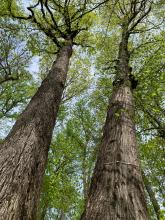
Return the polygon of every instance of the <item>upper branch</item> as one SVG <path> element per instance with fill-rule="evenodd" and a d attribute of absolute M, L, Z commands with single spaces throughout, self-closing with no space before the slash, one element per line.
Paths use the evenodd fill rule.
<path fill-rule="evenodd" d="M 62 37 L 65 37 L 63 32 L 62 32 L 58 26 L 58 25 L 54 17 L 53 13 L 49 7 L 48 4 L 48 0 L 45 1 L 45 6 L 50 15 L 53 22 L 56 30 L 60 33 Z"/>
<path fill-rule="evenodd" d="M 142 8 L 142 6 L 139 11 L 135 12 L 135 13 L 131 20 L 130 21 L 134 19 L 134 17 L 135 19 L 137 15 L 140 14 L 140 15 L 138 19 L 134 22 L 133 23 L 129 29 L 129 32 L 131 32 L 144 18 L 148 15 L 151 10 L 151 5 L 149 5 L 147 10 L 145 12 L 145 8 L 143 6 L 143 10 L 141 14 L 140 13 Z"/>

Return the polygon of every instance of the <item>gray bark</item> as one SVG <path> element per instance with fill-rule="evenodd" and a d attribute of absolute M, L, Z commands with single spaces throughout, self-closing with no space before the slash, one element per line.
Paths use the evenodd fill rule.
<path fill-rule="evenodd" d="M 0 219 L 5 220 L 35 220 L 36 208 L 39 198 L 41 183 L 47 159 L 48 152 L 53 130 L 55 123 L 66 79 L 70 57 L 72 53 L 72 45 L 65 45 L 60 49 L 56 60 L 53 64 L 52 68 L 36 93 L 13 127 L 11 131 L 0 148 Z"/>

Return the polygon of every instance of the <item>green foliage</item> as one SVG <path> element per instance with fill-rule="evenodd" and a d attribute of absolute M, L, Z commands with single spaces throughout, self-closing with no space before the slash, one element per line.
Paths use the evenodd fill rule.
<path fill-rule="evenodd" d="M 146 174 L 148 179 L 152 185 L 152 189 L 153 187 L 154 191 L 157 201 L 159 201 L 161 205 L 161 209 L 160 211 L 162 214 L 162 218 L 165 205 L 164 188 L 164 168 L 165 164 L 164 157 L 164 140 L 161 138 L 155 137 L 157 138 L 153 137 L 150 140 L 146 141 L 142 144 L 141 142 L 140 147 L 140 154 L 142 167 Z M 149 209 L 151 213 L 151 217 L 152 215 L 154 218 L 154 213 L 152 207 L 152 205 L 149 200 Z"/>
<path fill-rule="evenodd" d="M 61 212 L 63 213 L 66 218 L 73 219 L 79 219 L 80 215 L 83 210 L 84 200 L 84 192 L 89 186 L 89 181 L 91 176 L 94 163 L 96 155 L 96 146 L 98 142 L 99 129 L 97 125 L 97 121 L 86 102 L 86 100 L 82 99 L 76 103 L 72 110 L 68 112 L 69 116 L 67 122 L 65 118 L 63 125 L 59 131 L 56 135 L 52 143 L 51 148 L 49 152 L 49 158 L 45 175 L 43 184 L 42 197 L 40 205 L 39 213 L 43 213 L 46 204 L 51 210 L 47 211 L 46 217 L 50 216 L 54 214 L 54 219 L 57 219 Z M 95 129 L 92 127 L 95 123 Z"/>
<path fill-rule="evenodd" d="M 21 38 L 21 34 L 19 35 L 18 31 L 12 30 L 10 31 L 1 29 L 0 32 L 2 37 L 0 41 L 0 45 L 1 49 L 0 54 L 0 96 L 1 97 L 0 102 L 0 118 L 6 117 L 11 118 L 15 118 L 18 112 L 22 109 L 29 99 L 34 93 L 35 89 L 35 85 L 32 81 L 32 76 L 27 69 L 29 65 L 29 61 L 31 56 L 26 47 L 25 42 Z M 2 26 L 6 20 L 2 20 L 1 22 Z M 13 28 L 12 24 L 10 28 Z"/>

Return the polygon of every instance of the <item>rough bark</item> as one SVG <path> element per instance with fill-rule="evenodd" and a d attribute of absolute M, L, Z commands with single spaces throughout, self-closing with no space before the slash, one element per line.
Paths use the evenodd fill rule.
<path fill-rule="evenodd" d="M 145 187 L 148 194 L 151 202 L 153 206 L 154 210 L 158 220 L 160 219 L 160 207 L 156 198 L 155 195 L 154 191 L 152 189 L 151 184 L 148 179 L 144 172 L 142 172 L 142 175 Z"/>
<path fill-rule="evenodd" d="M 36 207 L 39 197 L 42 178 L 44 171 L 53 130 L 64 86 L 66 79 L 69 62 L 69 59 L 72 53 L 72 45 L 69 44 L 64 46 L 60 49 L 56 60 L 53 64 L 52 68 L 36 93 L 13 127 L 11 131 L 0 148 L 0 219 L 7 220 L 35 220 Z"/>
<path fill-rule="evenodd" d="M 92 179 L 85 211 L 81 217 L 81 220 L 117 220 L 121 219 L 130 220 L 147 220 L 148 218 L 147 209 L 141 173 L 138 160 L 137 146 L 135 132 L 135 127 L 133 119 L 134 115 L 134 108 L 131 81 L 129 77 L 131 70 L 129 66 L 129 60 L 128 41 L 129 35 L 127 31 L 127 25 L 123 29 L 122 38 L 119 49 L 117 68 L 116 78 L 114 83 L 114 87 L 111 99 L 109 105 L 105 125 L 103 131 L 103 136 L 99 150 L 97 160 Z"/>

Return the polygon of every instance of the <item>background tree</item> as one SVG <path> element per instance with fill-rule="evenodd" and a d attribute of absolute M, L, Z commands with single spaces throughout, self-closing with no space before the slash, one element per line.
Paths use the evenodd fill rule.
<path fill-rule="evenodd" d="M 36 84 L 33 80 L 33 75 L 29 72 L 28 68 L 32 60 L 31 59 L 32 57 L 30 51 L 28 50 L 26 42 L 23 39 L 23 34 L 20 30 L 20 25 L 11 23 L 11 20 L 7 19 L 0 19 L 0 30 L 1 38 L 0 45 L 1 49 L 0 56 L 1 57 L 0 64 L 0 122 L 3 127 L 1 131 L 1 138 L 5 134 L 8 129 L 7 125 L 7 121 L 12 122 L 16 118 L 20 111 L 24 108 L 30 97 L 34 94 L 35 90 Z"/>

